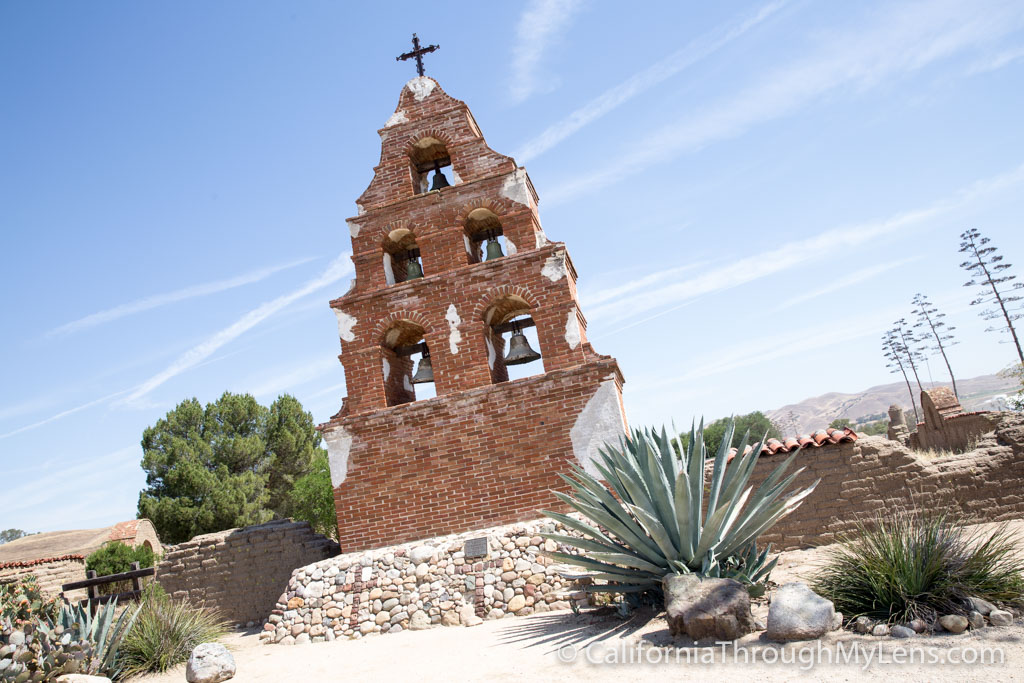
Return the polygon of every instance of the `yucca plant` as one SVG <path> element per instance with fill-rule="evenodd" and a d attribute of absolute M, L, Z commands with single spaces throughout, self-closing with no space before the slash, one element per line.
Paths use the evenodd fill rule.
<path fill-rule="evenodd" d="M 767 561 L 770 547 L 758 552 L 756 538 L 796 508 L 813 491 L 818 482 L 796 493 L 782 496 L 804 468 L 784 477 L 796 453 L 777 466 L 756 490 L 747 485 L 760 455 L 761 440 L 748 449 L 749 431 L 745 434 L 734 458 L 729 458 L 736 425 L 731 420 L 715 457 L 709 485 L 705 490 L 707 450 L 703 440 L 703 420 L 697 430 L 692 429 L 685 448 L 678 457 L 664 428 L 659 433 L 651 429 L 636 430 L 617 447 L 605 446 L 594 464 L 604 481 L 599 481 L 578 466 L 562 478 L 573 488 L 573 494 L 554 494 L 589 521 L 582 521 L 559 512 L 543 512 L 584 537 L 545 533 L 547 538 L 582 551 L 579 555 L 560 552 L 549 552 L 550 557 L 591 571 L 585 576 L 608 583 L 588 586 L 589 591 L 634 593 L 660 590 L 661 579 L 670 573 L 733 578 L 742 581 L 756 595 L 778 560 Z"/>

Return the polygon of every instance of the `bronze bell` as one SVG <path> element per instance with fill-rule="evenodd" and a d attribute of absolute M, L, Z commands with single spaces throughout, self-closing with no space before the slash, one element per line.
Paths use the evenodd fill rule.
<path fill-rule="evenodd" d="M 421 359 L 417 369 L 412 378 L 412 384 L 430 383 L 434 382 L 434 379 L 429 351 L 424 347 Z"/>
<path fill-rule="evenodd" d="M 489 261 L 495 259 L 500 258 L 504 256 L 501 246 L 496 237 L 490 237 L 488 240 L 486 250 L 486 256 L 485 261 Z"/>
<path fill-rule="evenodd" d="M 541 358 L 541 354 L 535 351 L 531 348 L 525 334 L 517 329 L 510 339 L 508 352 L 504 359 L 505 366 L 530 363 Z"/>
<path fill-rule="evenodd" d="M 450 185 L 446 177 L 441 171 L 439 162 L 435 161 L 434 174 L 430 190 L 431 191 L 439 190 L 450 186 Z"/>
<path fill-rule="evenodd" d="M 407 262 L 406 281 L 422 278 L 424 275 L 420 264 L 415 254 L 410 252 L 407 256 Z"/>

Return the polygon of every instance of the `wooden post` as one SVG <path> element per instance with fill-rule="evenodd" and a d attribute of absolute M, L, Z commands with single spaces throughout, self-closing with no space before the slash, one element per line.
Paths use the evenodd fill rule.
<path fill-rule="evenodd" d="M 141 583 L 140 578 L 136 576 L 137 577 L 132 577 L 132 590 L 136 593 L 135 598 L 139 598 L 141 595 Z M 130 567 L 132 571 L 136 571 L 140 569 L 140 562 L 132 562 Z"/>

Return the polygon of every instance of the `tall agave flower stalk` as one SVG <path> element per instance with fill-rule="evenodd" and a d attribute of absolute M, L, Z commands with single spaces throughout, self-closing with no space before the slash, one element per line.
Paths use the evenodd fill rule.
<path fill-rule="evenodd" d="M 762 440 L 748 449 L 749 430 L 744 436 L 735 457 L 728 459 L 736 425 L 731 420 L 714 460 L 710 484 L 705 492 L 705 465 L 707 458 L 702 422 L 698 429 L 692 430 L 684 452 L 678 457 L 665 430 L 637 429 L 618 448 L 605 446 L 594 464 L 604 481 L 597 480 L 577 465 L 564 480 L 573 488 L 573 494 L 555 493 L 557 497 L 583 516 L 586 521 L 552 511 L 543 513 L 582 534 L 583 538 L 561 534 L 544 534 L 547 538 L 582 551 L 579 555 L 560 552 L 547 553 L 553 558 L 591 571 L 586 576 L 609 583 L 587 587 L 591 591 L 624 592 L 658 591 L 662 578 L 670 573 L 734 578 L 754 589 L 766 579 L 778 560 L 767 561 L 770 546 L 759 553 L 756 546 L 757 537 L 799 506 L 820 482 L 788 495 L 782 495 L 804 468 L 784 476 L 797 453 L 790 455 L 755 489 L 747 485 L 759 457 Z"/>

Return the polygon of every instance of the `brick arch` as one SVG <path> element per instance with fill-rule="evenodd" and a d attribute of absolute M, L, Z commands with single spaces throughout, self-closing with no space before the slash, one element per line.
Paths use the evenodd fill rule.
<path fill-rule="evenodd" d="M 424 337 L 428 336 L 434 332 L 434 327 L 426 316 L 417 311 L 404 310 L 393 312 L 389 314 L 375 324 L 373 336 L 381 346 L 387 346 L 385 337 L 389 331 L 397 325 L 412 323 L 423 330 Z"/>
<path fill-rule="evenodd" d="M 410 221 L 404 220 L 399 220 L 393 221 L 381 227 L 379 236 L 381 248 L 385 251 L 392 253 L 396 250 L 394 246 L 402 246 L 396 244 L 391 240 L 390 236 L 393 231 L 403 229 L 409 231 L 415 241 L 417 237 L 418 226 L 413 225 Z"/>
<path fill-rule="evenodd" d="M 460 226 L 464 226 L 466 221 L 471 213 L 477 209 L 483 208 L 492 212 L 500 218 L 511 211 L 511 201 L 504 198 L 494 198 L 484 197 L 475 199 L 463 205 L 458 211 L 456 221 Z"/>
<path fill-rule="evenodd" d="M 523 299 L 531 310 L 537 307 L 537 300 L 528 289 L 519 285 L 507 284 L 489 289 L 484 295 L 479 298 L 473 309 L 473 318 L 491 324 L 486 318 L 487 311 L 501 299 L 510 296 L 515 296 Z"/>
<path fill-rule="evenodd" d="M 441 142 L 450 155 L 454 142 L 449 134 L 438 129 L 426 129 L 414 131 L 407 136 L 406 142 L 403 147 L 403 152 L 405 156 L 411 159 L 415 159 L 418 155 L 417 143 L 425 138 L 435 138 Z"/>

